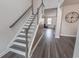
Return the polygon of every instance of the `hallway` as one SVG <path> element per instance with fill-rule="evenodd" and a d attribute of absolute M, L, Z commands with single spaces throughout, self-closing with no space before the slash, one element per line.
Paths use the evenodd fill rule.
<path fill-rule="evenodd" d="M 73 53 L 74 49 L 75 41 L 76 38 L 72 37 L 61 37 L 60 39 L 56 39 L 55 36 L 55 32 L 54 34 L 55 31 L 51 29 L 44 29 L 44 34 L 40 41 L 39 42 L 31 57 L 34 58 L 69 58 L 73 57 Z"/>

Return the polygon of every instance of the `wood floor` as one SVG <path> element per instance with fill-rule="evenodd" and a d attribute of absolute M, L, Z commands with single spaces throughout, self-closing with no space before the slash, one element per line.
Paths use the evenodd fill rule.
<path fill-rule="evenodd" d="M 55 31 L 51 29 L 44 29 L 43 33 L 44 31 L 44 34 L 36 48 L 33 53 L 31 57 L 34 58 L 72 58 L 73 56 L 73 54 L 75 43 L 76 38 L 72 37 L 63 37 L 62 35 L 60 39 L 56 39 L 54 33 Z"/>

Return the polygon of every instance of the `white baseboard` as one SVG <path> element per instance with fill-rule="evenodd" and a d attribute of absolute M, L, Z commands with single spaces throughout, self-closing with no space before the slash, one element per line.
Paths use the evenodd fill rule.
<path fill-rule="evenodd" d="M 76 35 L 65 34 L 61 34 L 61 36 L 65 36 L 72 37 L 76 37 Z"/>

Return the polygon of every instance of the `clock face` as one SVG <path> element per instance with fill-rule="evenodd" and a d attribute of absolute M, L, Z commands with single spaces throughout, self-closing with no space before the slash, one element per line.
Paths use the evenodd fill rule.
<path fill-rule="evenodd" d="M 79 14 L 76 12 L 71 12 L 66 15 L 65 19 L 68 23 L 72 23 L 76 22 L 79 18 Z"/>

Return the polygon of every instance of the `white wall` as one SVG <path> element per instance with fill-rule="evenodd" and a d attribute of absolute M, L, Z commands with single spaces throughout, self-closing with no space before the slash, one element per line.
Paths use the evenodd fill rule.
<path fill-rule="evenodd" d="M 34 14 L 36 14 L 37 10 L 38 7 L 39 9 L 40 4 L 41 6 L 42 0 L 33 0 L 33 4 L 34 10 Z M 39 23 L 43 23 L 42 24 L 44 23 L 44 19 L 42 18 L 43 12 L 43 8 L 44 10 L 43 6 L 42 6 L 39 11 Z"/>
<path fill-rule="evenodd" d="M 57 14 L 57 18 L 56 29 L 55 38 L 59 38 L 60 36 L 61 25 L 62 13 L 62 7 L 58 7 L 57 11 L 58 13 Z"/>
<path fill-rule="evenodd" d="M 53 8 L 57 8 L 58 4 L 58 0 L 44 0 L 45 8 L 46 9 Z"/>
<path fill-rule="evenodd" d="M 63 8 L 62 5 L 64 1 L 65 0 L 58 0 L 58 4 L 57 11 L 57 20 L 56 27 L 55 38 L 60 38 L 60 34 L 61 26 L 62 16 L 62 12 Z"/>
<path fill-rule="evenodd" d="M 34 14 L 37 12 L 37 9 L 40 5 L 42 1 L 40 0 L 33 0 L 33 2 Z"/>
<path fill-rule="evenodd" d="M 25 10 L 26 9 L 31 5 L 31 0 L 27 1 L 29 0 L 0 0 L 0 53 L 4 51 L 4 48 L 5 50 L 8 44 L 13 38 L 17 32 L 18 30 L 21 26 L 23 21 L 21 19 L 21 22 L 16 24 L 15 27 L 14 27 L 10 29 L 9 27 L 14 21 L 18 19 L 18 18 Z M 28 15 L 27 14 L 27 16 L 28 16 Z M 25 18 L 25 20 L 26 20 L 26 19 Z"/>
<path fill-rule="evenodd" d="M 73 57 L 75 58 L 79 58 L 79 23 L 78 26 L 78 30 L 76 38 L 76 44 L 75 45 Z"/>
<path fill-rule="evenodd" d="M 57 12 L 57 9 L 55 8 L 51 8 L 53 9 L 45 9 L 44 13 L 46 17 L 47 16 L 54 16 L 52 17 L 56 16 Z"/>
<path fill-rule="evenodd" d="M 63 12 L 62 23 L 61 31 L 61 35 L 66 36 L 70 36 L 75 37 L 77 33 L 77 26 L 79 22 L 79 19 L 77 22 L 73 23 L 67 23 L 65 20 L 65 15 L 69 13 L 69 12 L 73 12 L 74 11 L 79 13 L 79 4 L 74 4 L 72 5 L 64 6 Z"/>
<path fill-rule="evenodd" d="M 57 8 L 58 4 L 58 0 L 43 0 L 45 7 L 45 9 L 56 8 Z M 34 6 L 34 12 L 38 11 L 36 10 L 40 4 L 41 4 L 42 0 L 33 0 Z"/>

